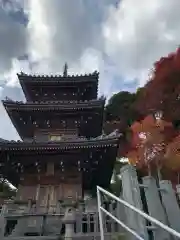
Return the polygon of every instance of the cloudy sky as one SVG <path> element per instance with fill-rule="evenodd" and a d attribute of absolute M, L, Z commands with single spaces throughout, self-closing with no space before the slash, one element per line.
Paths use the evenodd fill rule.
<path fill-rule="evenodd" d="M 153 65 L 154 61 L 176 49 L 180 42 L 180 0 L 153 0 L 149 1 L 145 0 L 83 0 L 0 0 L 0 98 L 2 99 L 7 96 L 17 100 L 23 99 L 23 95 L 17 81 L 16 72 L 23 71 L 27 73 L 61 73 L 65 61 L 68 62 L 70 73 L 81 73 L 90 72 L 96 70 L 100 70 L 100 93 L 109 96 L 113 93 L 122 90 L 134 91 L 137 87 L 142 85 L 147 81 L 149 72 Z M 0 137 L 8 139 L 17 139 L 18 136 L 1 104 L 0 106 Z"/>

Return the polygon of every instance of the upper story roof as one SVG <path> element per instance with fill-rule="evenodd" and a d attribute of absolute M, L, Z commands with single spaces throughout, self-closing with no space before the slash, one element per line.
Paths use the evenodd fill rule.
<path fill-rule="evenodd" d="M 27 100 L 27 101 L 42 100 L 50 100 L 54 99 L 59 100 L 89 100 L 96 99 L 98 94 L 98 89 L 99 73 L 96 71 L 90 74 L 78 75 L 29 75 L 22 72 L 17 75 L 23 91 Z"/>

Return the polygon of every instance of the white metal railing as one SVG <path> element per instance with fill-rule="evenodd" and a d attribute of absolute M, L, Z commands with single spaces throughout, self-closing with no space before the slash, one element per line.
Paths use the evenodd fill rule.
<path fill-rule="evenodd" d="M 155 225 L 160 227 L 166 231 L 179 239 L 180 239 L 180 233 L 169 227 L 161 222 L 150 216 L 144 212 L 125 201 L 120 198 L 117 197 L 111 193 L 104 189 L 98 186 L 97 187 L 97 191 L 98 209 L 99 216 L 100 228 L 101 240 L 104 240 L 104 234 L 103 221 L 102 212 L 103 212 L 110 217 L 120 225 L 128 232 L 135 236 L 136 238 L 141 240 L 145 240 L 145 239 L 141 237 L 138 233 L 129 227 L 124 223 L 116 217 L 112 215 L 112 214 L 102 207 L 101 202 L 101 193 L 109 197 L 128 208 L 135 212 L 150 222 L 155 224 Z"/>

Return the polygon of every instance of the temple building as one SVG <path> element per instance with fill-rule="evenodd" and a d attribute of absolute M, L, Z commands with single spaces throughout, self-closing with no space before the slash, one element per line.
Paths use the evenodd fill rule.
<path fill-rule="evenodd" d="M 50 76 L 30 75 L 23 73 L 18 74 L 19 81 L 25 96 L 27 102 L 19 101 L 15 101 L 8 98 L 2 101 L 5 109 L 18 133 L 21 139 L 18 141 L 0 141 L 0 173 L 17 188 L 17 194 L 14 200 L 9 201 L 3 208 L 4 226 L 3 234 L 8 237 L 15 237 L 35 235 L 61 234 L 66 234 L 67 228 L 65 230 L 66 222 L 62 220 L 66 214 L 67 207 L 71 206 L 77 212 L 81 210 L 85 214 L 88 208 L 84 202 L 85 196 L 94 192 L 97 185 L 107 188 L 109 187 L 120 139 L 120 135 L 116 132 L 108 135 L 103 134 L 103 122 L 105 98 L 98 98 L 98 86 L 99 72 L 93 72 L 92 74 L 69 76 L 67 70 L 67 65 L 65 65 L 63 75 Z M 44 219 L 49 219 L 48 216 L 59 216 L 62 221 L 61 227 L 52 230 L 56 224 L 48 222 L 48 228 L 44 227 L 38 230 L 37 218 L 34 228 L 30 227 L 28 219 L 32 218 L 31 213 L 35 217 L 40 216 L 44 224 Z M 26 224 L 26 228 L 22 226 L 22 221 Z M 17 220 L 13 215 L 18 215 Z M 77 217 L 73 217 L 75 222 Z M 76 223 L 76 233 L 78 227 Z"/>

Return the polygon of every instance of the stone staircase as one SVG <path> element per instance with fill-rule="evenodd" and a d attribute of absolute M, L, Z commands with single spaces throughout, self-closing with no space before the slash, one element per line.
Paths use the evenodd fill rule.
<path fill-rule="evenodd" d="M 10 223 L 10 229 L 15 228 L 12 230 L 8 231 L 8 236 L 2 237 L 5 234 L 0 235 L 0 240 L 29 240 L 56 240 L 60 239 L 75 240 L 100 240 L 100 234 L 98 220 L 98 215 L 97 208 L 95 212 L 86 212 L 76 211 L 72 208 L 67 207 L 64 214 L 58 213 L 43 213 L 39 211 L 35 212 L 27 211 L 22 213 L 14 212 L 12 213 L 6 212 L 3 218 L 3 215 L 1 220 L 5 220 L 4 224 L 0 222 L 0 225 L 3 229 L 3 225 L 8 225 L 7 222 L 10 221 L 14 221 L 16 222 L 12 227 Z M 109 240 L 110 239 L 115 240 L 119 240 L 123 238 L 115 238 L 113 233 L 122 230 L 115 228 L 114 222 L 110 220 L 105 221 L 105 240 Z M 113 232 L 112 235 L 109 231 Z"/>
<path fill-rule="evenodd" d="M 68 239 L 63 236 L 64 237 L 58 236 L 33 236 L 25 237 L 27 236 L 21 237 L 14 237 L 10 236 L 8 237 L 4 237 L 4 239 L 2 240 L 101 240 L 101 239 L 100 235 L 93 236 L 89 235 L 83 235 L 85 236 L 80 235 L 82 236 L 73 236 L 73 237 Z M 123 234 L 114 235 L 110 234 L 108 234 L 104 236 L 105 238 L 105 240 L 127 240 L 126 236 Z"/>
<path fill-rule="evenodd" d="M 7 236 L 9 237 L 4 237 L 4 239 L 2 240 L 58 240 L 61 239 L 57 236 L 30 236 L 26 237 L 26 236 L 21 237 L 17 237 Z"/>

